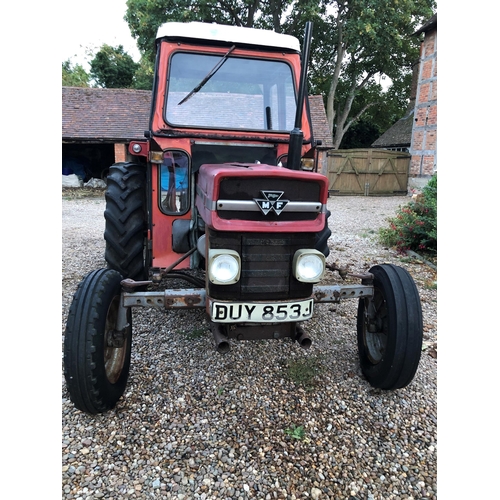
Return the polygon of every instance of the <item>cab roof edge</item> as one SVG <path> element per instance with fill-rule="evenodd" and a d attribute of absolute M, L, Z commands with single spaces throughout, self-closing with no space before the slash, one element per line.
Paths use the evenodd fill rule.
<path fill-rule="evenodd" d="M 250 45 L 267 46 L 300 52 L 301 47 L 299 41 L 296 37 L 267 30 L 227 25 L 222 25 L 214 23 L 192 22 L 187 23 L 175 22 L 167 22 L 159 27 L 157 33 L 157 39 L 164 38 L 174 38 L 197 39 L 207 41 L 215 41 Z"/>

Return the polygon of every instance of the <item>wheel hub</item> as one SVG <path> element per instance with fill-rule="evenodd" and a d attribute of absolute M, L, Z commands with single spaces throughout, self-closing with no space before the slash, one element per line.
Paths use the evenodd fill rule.
<path fill-rule="evenodd" d="M 388 326 L 387 323 L 387 308 L 386 303 L 382 295 L 376 292 L 373 298 L 369 300 L 368 306 L 365 313 L 364 343 L 366 348 L 368 359 L 373 364 L 379 363 L 383 358 L 386 350 Z"/>
<path fill-rule="evenodd" d="M 117 383 L 124 365 L 128 342 L 126 330 L 118 331 L 115 328 L 118 314 L 119 300 L 118 296 L 114 298 L 109 307 L 106 319 L 104 358 L 104 363 L 106 375 L 110 383 Z"/>

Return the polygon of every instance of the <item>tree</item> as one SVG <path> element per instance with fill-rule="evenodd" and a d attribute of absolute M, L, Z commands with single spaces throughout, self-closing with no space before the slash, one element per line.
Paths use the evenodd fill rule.
<path fill-rule="evenodd" d="M 291 23 L 290 27 L 303 25 L 305 21 L 304 12 L 315 20 L 316 48 L 313 53 L 312 69 L 326 96 L 326 108 L 328 121 L 333 134 L 334 147 L 338 148 L 345 133 L 355 123 L 373 106 L 382 107 L 394 94 L 382 95 L 383 99 L 367 100 L 360 107 L 359 102 L 364 90 L 375 83 L 377 78 L 388 77 L 396 84 L 403 79 L 406 83 L 413 64 L 418 58 L 419 41 L 411 36 L 421 24 L 431 16 L 435 0 L 346 0 L 342 1 L 324 0 L 315 6 L 306 0 L 297 4 L 310 4 L 306 10 L 295 9 L 290 18 Z M 409 84 L 405 93 L 405 100 L 409 97 Z M 321 27 L 319 33 L 316 24 Z"/>
<path fill-rule="evenodd" d="M 352 115 L 357 115 L 360 109 L 366 109 L 358 120 L 354 121 L 344 134 L 339 148 L 343 149 L 358 148 L 367 148 L 397 121 L 408 112 L 408 92 L 411 86 L 411 74 L 408 74 L 392 83 L 386 91 L 383 80 L 377 82 L 373 81 L 362 88 L 353 103 Z M 337 91 L 339 101 L 343 100 L 349 89 L 348 85 L 342 81 Z M 366 108 L 367 103 L 373 104 Z"/>
<path fill-rule="evenodd" d="M 401 87 L 398 82 L 407 82 L 413 64 L 418 58 L 419 41 L 411 36 L 422 23 L 431 17 L 434 0 L 222 0 L 216 2 L 209 0 L 127 0 L 127 10 L 125 18 L 140 49 L 149 60 L 154 60 L 154 41 L 158 27 L 166 21 L 201 21 L 269 29 L 293 35 L 302 40 L 306 21 L 312 21 L 314 25 L 309 80 L 310 89 L 325 96 L 327 116 L 333 135 L 334 146 L 338 148 L 346 132 L 372 108 L 383 109 L 391 99 L 409 98 L 409 85 L 401 95 Z M 389 77 L 398 88 L 398 93 L 374 91 L 377 78 Z"/>
<path fill-rule="evenodd" d="M 289 6 L 293 4 L 295 0 L 222 0 L 218 1 L 208 0 L 126 0 L 127 9 L 124 19 L 128 23 L 132 36 L 136 39 L 139 50 L 152 61 L 154 61 L 155 46 L 154 40 L 159 26 L 168 21 L 187 22 L 191 21 L 214 22 L 221 24 L 271 29 L 277 32 L 282 32 L 282 25 L 281 20 Z"/>
<path fill-rule="evenodd" d="M 85 70 L 80 64 L 71 64 L 70 58 L 62 63 L 62 85 L 64 86 L 85 87 L 89 87 L 89 74 Z"/>
<path fill-rule="evenodd" d="M 139 66 L 125 50 L 122 45 L 115 47 L 103 44 L 90 63 L 90 74 L 98 87 L 111 88 L 129 88 L 133 86 L 134 76 Z"/>
<path fill-rule="evenodd" d="M 142 57 L 135 72 L 132 86 L 134 89 L 147 90 L 152 90 L 154 77 L 154 65 L 146 57 Z"/>

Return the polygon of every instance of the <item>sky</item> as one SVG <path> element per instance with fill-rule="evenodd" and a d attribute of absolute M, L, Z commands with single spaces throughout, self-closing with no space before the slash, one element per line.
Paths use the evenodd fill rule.
<path fill-rule="evenodd" d="M 86 49 L 93 49 L 96 53 L 101 45 L 105 43 L 112 46 L 123 45 L 125 51 L 138 63 L 140 56 L 135 40 L 131 36 L 127 23 L 123 20 L 126 10 L 126 0 L 87 0 L 83 2 L 67 2 L 60 5 L 64 9 L 63 16 L 68 22 L 63 22 L 57 27 L 62 31 L 61 36 L 62 42 L 60 46 L 61 54 L 61 62 L 70 59 L 72 63 L 79 63 L 88 71 L 89 58 L 85 55 Z"/>

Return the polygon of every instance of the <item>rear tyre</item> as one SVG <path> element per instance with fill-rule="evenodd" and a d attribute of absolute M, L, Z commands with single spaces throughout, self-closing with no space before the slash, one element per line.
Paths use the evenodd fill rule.
<path fill-rule="evenodd" d="M 104 238 L 106 242 L 105 259 L 109 268 L 117 271 L 125 278 L 131 278 L 135 280 L 142 280 L 147 278 L 146 256 L 145 250 L 146 246 L 146 191 L 145 170 L 143 166 L 134 163 L 122 162 L 111 166 L 107 177 L 106 206 L 104 214 L 105 220 L 105 227 Z"/>
<path fill-rule="evenodd" d="M 374 296 L 360 299 L 358 307 L 357 324 L 357 333 L 358 347 L 361 369 L 368 382 L 374 387 L 387 390 L 392 390 L 404 387 L 410 383 L 414 377 L 419 363 L 422 345 L 422 312 L 418 291 L 410 274 L 403 268 L 389 264 L 373 266 L 370 271 L 374 276 Z"/>
<path fill-rule="evenodd" d="M 132 337 L 131 309 L 127 310 L 127 326 L 121 335 L 116 333 L 116 325 L 120 298 L 122 277 L 118 272 L 108 269 L 101 269 L 89 273 L 78 286 L 69 311 L 64 340 L 64 373 L 67 387 L 72 402 L 79 410 L 91 414 L 102 413 L 114 407 L 124 392 L 129 374 Z"/>

